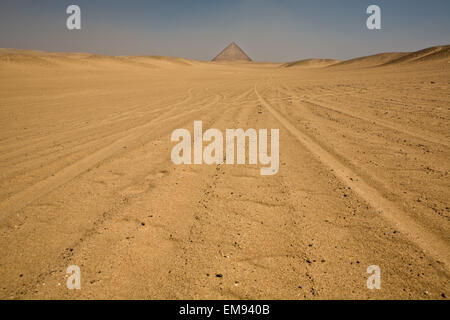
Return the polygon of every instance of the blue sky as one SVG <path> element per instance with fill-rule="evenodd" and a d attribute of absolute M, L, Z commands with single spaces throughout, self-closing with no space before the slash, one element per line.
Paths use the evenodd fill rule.
<path fill-rule="evenodd" d="M 74 0 L 70 1 L 58 0 L 0 0 L 0 47 L 57 51 L 87 52 L 116 55 L 157 55 L 178 56 L 208 61 L 231 42 L 235 41 L 256 61 L 289 61 L 307 58 L 329 58 L 344 59 L 381 52 L 398 51 L 413 51 L 435 45 L 450 44 L 450 0 L 417 1 L 413 0 L 378 1 L 374 0 L 319 0 L 313 1 L 291 0 L 211 0 L 155 1 L 131 0 L 125 1 Z M 371 4 L 378 4 L 382 10 L 382 30 L 372 32 L 366 28 L 366 8 Z M 71 4 L 80 5 L 82 12 L 82 30 L 70 31 L 66 29 L 66 7 Z"/>

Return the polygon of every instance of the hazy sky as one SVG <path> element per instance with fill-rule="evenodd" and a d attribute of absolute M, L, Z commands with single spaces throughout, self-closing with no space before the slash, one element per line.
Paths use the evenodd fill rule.
<path fill-rule="evenodd" d="M 125 0 L 121 1 L 77 0 L 68 1 L 62 0 L 0 0 L 0 47 L 57 51 L 88 52 L 115 55 L 158 55 L 177 56 L 202 60 L 209 60 L 231 42 L 236 41 L 252 59 L 259 61 L 290 61 L 313 57 L 342 59 L 389 51 L 413 51 L 438 44 L 450 44 L 450 0 L 391 0 L 387 1 L 365 0 L 218 0 Z M 371 4 L 378 4 L 382 10 L 382 31 L 371 31 L 366 28 L 366 8 Z M 80 5 L 82 12 L 82 29 L 78 31 L 66 30 L 66 7 L 71 4 Z"/>

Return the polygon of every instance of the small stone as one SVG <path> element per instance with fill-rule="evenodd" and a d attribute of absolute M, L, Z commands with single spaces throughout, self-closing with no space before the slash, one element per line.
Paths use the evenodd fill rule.
<path fill-rule="evenodd" d="M 223 276 L 223 275 L 219 273 L 215 275 L 217 276 L 215 277 L 222 278 Z"/>

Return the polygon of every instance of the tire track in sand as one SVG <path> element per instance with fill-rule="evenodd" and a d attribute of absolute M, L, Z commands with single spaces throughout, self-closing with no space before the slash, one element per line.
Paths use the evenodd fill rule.
<path fill-rule="evenodd" d="M 341 109 L 334 108 L 330 106 L 326 106 L 316 101 L 306 100 L 302 99 L 300 102 L 306 103 L 311 105 L 317 107 L 353 118 L 365 121 L 369 123 L 372 123 L 377 125 L 383 127 L 405 134 L 416 138 L 448 147 L 450 147 L 450 143 L 443 137 L 437 135 L 430 132 L 426 132 L 422 130 L 415 128 L 415 132 L 405 128 L 396 126 L 384 120 L 380 119 L 374 119 L 366 117 L 361 115 L 357 115 L 350 112 L 344 111 Z"/>
<path fill-rule="evenodd" d="M 86 171 L 102 161 L 110 157 L 123 148 L 124 144 L 134 141 L 141 135 L 146 133 L 146 130 L 151 129 L 153 125 L 158 124 L 181 117 L 185 117 L 189 114 L 197 112 L 217 103 L 220 97 L 216 96 L 212 101 L 198 108 L 194 109 L 166 118 L 158 117 L 147 123 L 129 130 L 129 134 L 126 136 L 117 140 L 109 145 L 74 163 L 68 166 L 46 179 L 38 182 L 27 189 L 13 195 L 0 204 L 1 219 L 4 219 L 20 210 L 35 200 Z"/>
<path fill-rule="evenodd" d="M 393 224 L 413 242 L 423 250 L 443 265 L 446 270 L 450 272 L 450 248 L 447 242 L 435 234 L 426 229 L 407 216 L 407 214 L 398 208 L 391 202 L 383 197 L 377 190 L 369 185 L 360 177 L 354 172 L 348 168 L 309 137 L 299 130 L 269 104 L 259 93 L 255 84 L 255 92 L 260 102 L 289 132 L 325 165 L 332 169 L 336 176 L 366 201 L 389 221 Z"/>
<path fill-rule="evenodd" d="M 374 118 L 366 117 L 360 114 L 356 114 L 353 112 L 347 111 L 340 108 L 333 107 L 328 104 L 324 106 L 324 102 L 319 101 L 310 99 L 306 99 L 297 95 L 293 90 L 284 86 L 280 86 L 285 93 L 289 96 L 296 99 L 301 103 L 308 104 L 314 107 L 323 109 L 342 115 L 355 119 L 360 120 L 402 133 L 421 140 L 434 143 L 443 146 L 450 147 L 450 144 L 445 137 L 431 132 L 422 130 L 414 127 L 414 131 L 403 126 L 394 125 L 388 121 L 378 118 Z"/>

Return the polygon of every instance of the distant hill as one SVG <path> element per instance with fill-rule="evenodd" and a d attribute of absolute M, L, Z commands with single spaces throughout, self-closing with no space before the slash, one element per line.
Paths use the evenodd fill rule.
<path fill-rule="evenodd" d="M 283 68 L 299 67 L 304 68 L 323 68 L 321 67 L 344 69 L 352 69 L 387 66 L 392 65 L 431 62 L 437 62 L 450 63 L 450 45 L 446 45 L 442 46 L 437 46 L 424 49 L 414 52 L 399 52 L 381 53 L 373 55 L 355 58 L 343 61 L 328 59 L 307 59 L 281 64 L 280 67 Z"/>
<path fill-rule="evenodd" d="M 315 68 L 328 66 L 333 65 L 340 62 L 340 60 L 326 59 L 306 59 L 304 60 L 297 61 L 286 63 L 281 65 L 281 67 L 286 68 L 294 67 Z"/>
<path fill-rule="evenodd" d="M 396 52 L 391 53 L 383 53 L 362 57 L 352 59 L 348 60 L 335 64 L 330 67 L 354 67 L 358 68 L 363 67 L 370 67 L 382 65 L 393 60 L 400 58 L 408 54 L 409 53 Z"/>
<path fill-rule="evenodd" d="M 31 50 L 7 49 L 0 48 L 0 64 L 21 67 L 30 67 L 34 66 L 41 67 L 65 67 L 82 68 L 86 67 L 115 68 L 120 68 L 133 66 L 136 67 L 159 68 L 169 68 L 173 66 L 190 66 L 199 63 L 198 61 L 174 57 L 154 56 L 113 56 L 85 53 L 48 52 Z"/>
<path fill-rule="evenodd" d="M 450 44 L 445 46 L 439 46 L 428 48 L 411 53 L 402 56 L 398 58 L 385 63 L 385 65 L 406 63 L 423 62 L 442 60 L 450 61 Z"/>
<path fill-rule="evenodd" d="M 344 67 L 353 68 L 376 67 L 395 65 L 431 62 L 437 62 L 450 63 L 450 45 L 446 45 L 444 46 L 437 46 L 424 49 L 414 52 L 402 52 L 384 53 L 363 57 L 352 59 L 335 64 L 329 67 L 334 68 Z"/>

